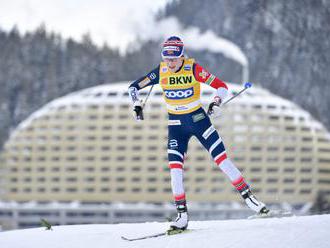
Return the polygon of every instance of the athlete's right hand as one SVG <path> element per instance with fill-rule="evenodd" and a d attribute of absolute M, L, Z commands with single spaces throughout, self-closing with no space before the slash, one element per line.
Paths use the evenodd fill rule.
<path fill-rule="evenodd" d="M 219 107 L 221 105 L 221 101 L 222 102 L 220 97 L 219 96 L 215 96 L 213 102 L 209 104 L 209 105 L 207 113 L 209 115 L 213 115 L 214 113 L 214 108 L 215 106 Z"/>
<path fill-rule="evenodd" d="M 142 107 L 140 102 L 139 101 L 135 103 L 134 102 L 134 106 L 133 110 L 135 114 L 135 119 L 139 121 L 142 120 L 144 120 L 143 111 Z"/>

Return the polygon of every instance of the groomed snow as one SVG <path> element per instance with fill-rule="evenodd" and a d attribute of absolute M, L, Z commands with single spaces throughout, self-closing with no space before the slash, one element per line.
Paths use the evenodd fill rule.
<path fill-rule="evenodd" d="M 167 236 L 151 239 L 131 242 L 122 240 L 120 236 L 135 237 L 141 235 L 150 234 L 164 231 L 167 227 L 168 223 L 117 224 L 111 225 L 85 225 L 57 226 L 53 227 L 53 231 L 47 231 L 43 228 L 39 228 L 4 232 L 0 233 L 0 247 L 7 248 L 101 248 L 119 248 L 123 247 L 146 248 L 213 248 L 258 248 L 262 247 L 269 248 L 326 248 L 330 247 L 330 215 L 278 218 L 268 219 L 246 220 L 208 221 L 190 222 L 190 229 L 194 230 L 188 233 L 172 236 Z"/>

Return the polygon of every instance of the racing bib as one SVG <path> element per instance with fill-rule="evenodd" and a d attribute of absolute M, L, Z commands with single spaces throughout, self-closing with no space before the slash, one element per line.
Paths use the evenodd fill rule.
<path fill-rule="evenodd" d="M 182 67 L 179 72 L 173 73 L 169 71 L 165 62 L 161 62 L 160 67 L 160 80 L 159 80 L 161 88 L 163 89 L 163 95 L 165 100 L 167 104 L 167 109 L 169 113 L 178 114 L 183 114 L 190 113 L 196 110 L 201 107 L 200 96 L 200 84 L 195 78 L 193 74 L 193 67 L 194 59 L 185 59 Z"/>

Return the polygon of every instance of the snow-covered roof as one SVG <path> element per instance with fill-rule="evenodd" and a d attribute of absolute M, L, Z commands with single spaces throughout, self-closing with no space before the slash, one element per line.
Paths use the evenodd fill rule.
<path fill-rule="evenodd" d="M 81 106 L 85 106 L 93 104 L 102 105 L 112 103 L 120 104 L 121 103 L 125 103 L 130 104 L 130 100 L 128 94 L 129 81 L 106 84 L 96 86 L 77 91 L 51 101 L 40 109 L 30 115 L 27 119 L 20 123 L 10 136 L 14 136 L 18 131 L 26 128 L 31 122 L 47 113 L 57 110 L 62 107 L 70 108 L 78 105 Z M 308 112 L 303 110 L 292 102 L 271 93 L 267 90 L 255 85 L 229 104 L 259 105 L 262 107 L 272 106 L 270 111 L 281 114 L 286 114 L 292 116 L 302 116 L 306 119 L 311 121 L 310 126 L 317 128 L 323 128 L 323 125 L 319 122 L 314 120 Z M 214 89 L 206 85 L 202 84 L 202 90 L 201 99 L 203 104 L 208 104 L 216 93 Z M 159 85 L 155 85 L 155 86 L 149 97 L 149 102 L 162 102 L 162 92 Z M 244 88 L 244 86 L 236 84 L 228 83 L 229 90 L 231 96 Z M 149 87 L 140 91 L 141 98 L 145 98 L 149 90 Z"/>

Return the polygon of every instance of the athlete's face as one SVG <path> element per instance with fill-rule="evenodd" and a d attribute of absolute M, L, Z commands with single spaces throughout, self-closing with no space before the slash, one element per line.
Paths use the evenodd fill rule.
<path fill-rule="evenodd" d="M 183 62 L 183 57 L 179 57 L 181 58 L 165 58 L 164 61 L 167 65 L 167 66 L 171 72 L 176 72 L 181 66 Z"/>

